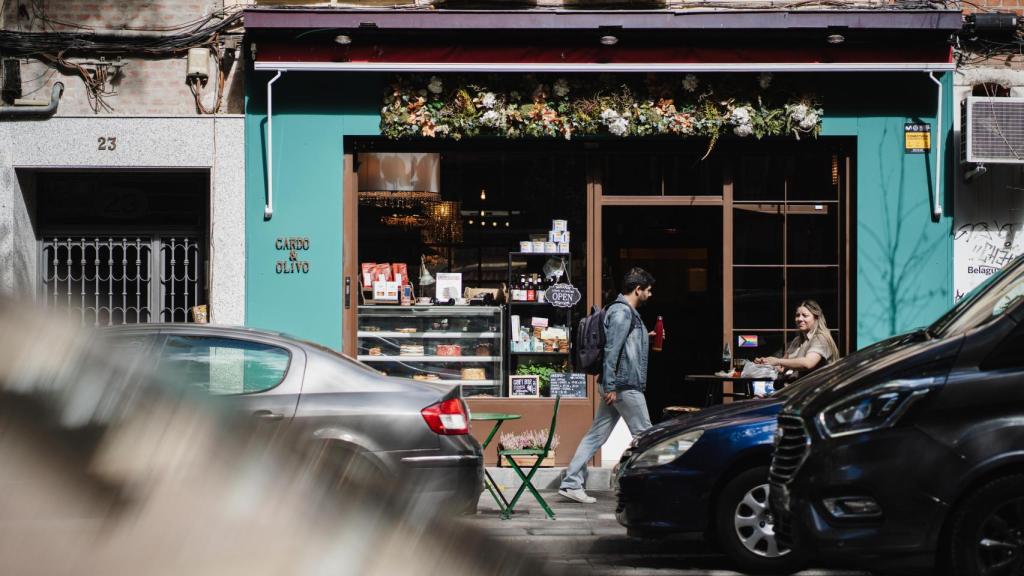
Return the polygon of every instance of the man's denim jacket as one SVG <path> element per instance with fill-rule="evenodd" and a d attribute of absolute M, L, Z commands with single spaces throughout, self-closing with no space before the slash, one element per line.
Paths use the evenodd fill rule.
<path fill-rule="evenodd" d="M 626 300 L 623 295 L 619 295 L 614 303 L 606 308 L 604 323 L 606 340 L 604 350 L 601 383 L 602 394 L 612 391 L 633 390 L 644 391 L 646 385 L 649 348 L 649 339 L 648 332 L 639 314 Z"/>

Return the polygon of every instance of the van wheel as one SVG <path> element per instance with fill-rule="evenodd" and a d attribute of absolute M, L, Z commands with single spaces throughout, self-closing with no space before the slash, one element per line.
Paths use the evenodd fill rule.
<path fill-rule="evenodd" d="M 978 489 L 961 503 L 952 517 L 949 532 L 950 573 L 965 576 L 1010 576 L 1024 573 L 1024 473 L 995 479 Z"/>
<path fill-rule="evenodd" d="M 805 556 L 798 551 L 783 547 L 778 544 L 774 532 L 774 521 L 768 506 L 768 466 L 761 466 L 743 472 L 727 484 L 720 494 L 715 507 L 715 535 L 718 543 L 726 554 L 745 572 L 783 574 L 799 571 L 805 564 Z"/>

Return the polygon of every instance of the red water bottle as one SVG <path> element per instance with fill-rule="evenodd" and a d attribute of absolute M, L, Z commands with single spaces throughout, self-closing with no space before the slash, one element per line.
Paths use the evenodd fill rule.
<path fill-rule="evenodd" d="M 661 351 L 663 346 L 664 336 L 664 328 L 662 316 L 658 316 L 656 322 L 654 330 L 655 333 L 654 338 L 654 342 L 652 348 L 655 351 Z"/>

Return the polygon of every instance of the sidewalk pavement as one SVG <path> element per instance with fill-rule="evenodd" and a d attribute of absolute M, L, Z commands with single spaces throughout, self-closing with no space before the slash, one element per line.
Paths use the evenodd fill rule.
<path fill-rule="evenodd" d="M 549 520 L 530 492 L 524 492 L 511 520 L 500 520 L 496 503 L 486 491 L 480 497 L 478 513 L 460 520 L 475 528 L 487 531 L 500 541 L 544 561 L 548 574 L 559 575 L 606 576 L 624 574 L 632 576 L 708 575 L 721 576 L 737 574 L 730 561 L 711 545 L 696 536 L 685 536 L 662 540 L 644 540 L 627 537 L 625 529 L 615 519 L 615 494 L 610 491 L 589 491 L 598 500 L 596 504 L 586 505 L 572 502 L 559 495 L 556 489 L 541 489 L 541 493 L 555 512 L 556 520 Z M 810 570 L 799 573 L 804 576 L 864 576 L 862 572 Z M 503 488 L 510 499 L 515 491 Z"/>

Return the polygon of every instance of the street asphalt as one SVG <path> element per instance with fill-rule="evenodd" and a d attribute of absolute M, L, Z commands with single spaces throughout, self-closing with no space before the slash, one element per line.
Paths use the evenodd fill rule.
<path fill-rule="evenodd" d="M 614 519 L 615 495 L 609 491 L 590 491 L 598 500 L 596 504 L 586 505 L 568 501 L 553 490 L 540 491 L 555 512 L 556 520 L 548 520 L 540 507 L 528 491 L 523 495 L 511 520 L 501 520 L 496 503 L 486 491 L 482 494 L 477 515 L 465 517 L 463 521 L 474 527 L 487 531 L 497 539 L 543 561 L 550 575 L 620 575 L 641 576 L 696 575 L 721 576 L 743 574 L 736 571 L 730 560 L 709 544 L 694 535 L 664 540 L 644 540 L 627 537 L 625 529 Z M 829 570 L 806 570 L 800 576 L 867 576 L 864 572 Z"/>

